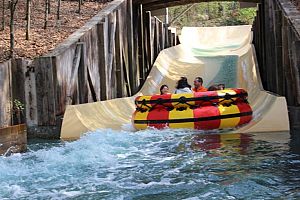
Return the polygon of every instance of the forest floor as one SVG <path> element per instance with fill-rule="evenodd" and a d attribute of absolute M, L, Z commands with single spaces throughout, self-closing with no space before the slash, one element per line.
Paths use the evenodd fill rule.
<path fill-rule="evenodd" d="M 32 0 L 31 17 L 30 40 L 25 40 L 26 32 L 26 22 L 25 18 L 26 8 L 26 0 L 19 0 L 16 7 L 15 16 L 15 57 L 21 57 L 31 59 L 46 54 L 55 48 L 60 43 L 67 38 L 71 34 L 84 25 L 90 18 L 94 16 L 108 4 L 95 1 L 84 1 L 84 3 L 81 7 L 81 14 L 78 13 L 78 1 L 61 1 L 60 16 L 60 20 L 57 20 L 57 0 L 50 0 L 50 13 L 48 19 L 48 25 L 46 29 L 44 29 L 45 9 L 45 0 Z M 0 63 L 10 58 L 9 48 L 10 44 L 10 30 L 9 26 L 10 16 L 10 11 L 9 6 L 5 3 L 5 13 L 4 11 L 5 26 L 4 30 L 2 30 L 3 15 L 2 17 L 3 9 L 2 1 L 1 0 L 0 11 Z"/>

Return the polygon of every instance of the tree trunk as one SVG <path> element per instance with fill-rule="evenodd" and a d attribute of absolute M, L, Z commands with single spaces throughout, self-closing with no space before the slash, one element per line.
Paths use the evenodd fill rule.
<path fill-rule="evenodd" d="M 48 5 L 49 1 L 47 0 L 45 0 L 45 11 L 44 15 L 45 13 L 44 20 L 44 29 L 48 28 L 47 27 L 48 21 L 48 9 L 49 3 Z"/>
<path fill-rule="evenodd" d="M 26 11 L 26 40 L 29 40 L 30 38 L 30 28 L 31 12 L 31 0 L 27 0 Z"/>
<path fill-rule="evenodd" d="M 2 7 L 2 23 L 1 30 L 4 30 L 5 28 L 5 0 L 3 0 L 2 4 L 3 2 Z"/>
<path fill-rule="evenodd" d="M 48 4 L 48 14 L 50 14 L 51 10 L 51 6 L 50 2 L 51 4 L 50 0 L 47 0 Z"/>
<path fill-rule="evenodd" d="M 16 1 L 12 0 L 10 2 L 10 15 L 11 13 L 10 20 L 10 55 L 13 59 L 14 55 L 14 14 L 17 2 L 19 1 L 17 0 Z"/>
<path fill-rule="evenodd" d="M 82 0 L 78 0 L 78 11 L 79 15 L 81 12 L 81 8 Z"/>
<path fill-rule="evenodd" d="M 57 21 L 60 20 L 60 10 L 61 4 L 61 0 L 58 0 L 57 13 Z"/>

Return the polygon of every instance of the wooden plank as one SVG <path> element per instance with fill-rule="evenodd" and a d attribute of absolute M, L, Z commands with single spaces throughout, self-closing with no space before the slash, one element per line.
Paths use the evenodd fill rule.
<path fill-rule="evenodd" d="M 0 104 L 0 128 L 6 126 L 11 125 L 11 115 L 10 111 L 12 106 L 10 99 L 11 99 L 11 74 L 11 62 L 10 60 L 3 63 L 0 63 L 0 97 L 1 95 Z"/>
<path fill-rule="evenodd" d="M 144 42 L 145 38 L 144 36 L 143 11 L 142 5 L 140 5 L 138 11 L 138 48 L 138 58 L 139 64 L 140 88 L 144 82 L 144 81 L 146 78 L 146 70 L 147 72 L 145 61 L 145 54 L 144 56 L 145 51 L 145 47 Z"/>
<path fill-rule="evenodd" d="M 105 20 L 97 25 L 99 36 L 98 46 L 99 50 L 99 65 L 100 85 L 100 92 L 101 96 L 100 99 L 102 100 L 106 100 L 108 99 L 107 82 L 107 77 L 108 57 L 108 51 L 107 53 L 108 47 L 108 21 L 106 17 Z"/>
<path fill-rule="evenodd" d="M 215 1 L 213 0 L 180 0 L 176 1 L 170 0 L 134 0 L 134 3 L 137 4 L 142 4 L 145 6 L 145 10 L 156 10 L 168 7 L 177 6 L 194 3 L 209 2 Z M 258 0 L 239 0 L 239 2 L 245 2 L 260 3 L 262 1 Z M 228 1 L 230 0 L 226 0 L 224 1 Z"/>
<path fill-rule="evenodd" d="M 154 17 L 151 17 L 150 22 L 150 28 L 151 26 L 150 31 L 151 29 L 150 36 L 150 41 L 151 55 L 151 59 L 150 64 L 151 62 L 150 69 L 151 69 L 153 64 L 155 60 L 155 47 L 154 43 L 155 33 L 155 19 Z M 150 15 L 152 16 L 152 14 Z"/>
<path fill-rule="evenodd" d="M 276 89 L 277 93 L 281 95 L 285 95 L 285 79 L 283 66 L 282 49 L 282 13 L 280 10 L 276 9 L 274 13 L 275 14 L 274 19 L 275 17 L 275 24 L 274 28 L 275 38 L 275 54 L 277 74 L 276 83 Z"/>
<path fill-rule="evenodd" d="M 23 63 L 22 59 L 16 59 L 12 61 L 11 69 L 12 79 L 12 97 L 13 105 L 15 100 L 16 100 L 23 104 L 25 109 L 25 103 L 26 105 L 25 98 L 25 74 L 24 70 L 25 66 L 24 67 Z M 25 121 L 25 110 L 22 110 L 20 113 L 20 120 L 15 114 L 14 117 L 14 124 L 24 123 Z"/>
<path fill-rule="evenodd" d="M 165 40 L 164 27 L 164 23 L 160 21 L 159 24 L 159 37 L 160 51 L 164 49 L 165 47 Z"/>
<path fill-rule="evenodd" d="M 107 76 L 108 98 L 110 99 L 115 97 L 116 95 L 116 88 L 115 83 L 116 79 L 115 74 L 115 65 L 114 61 L 115 49 L 115 45 L 116 25 L 116 13 L 114 12 L 110 14 L 109 13 L 108 22 L 108 32 L 109 36 L 108 47 L 108 57 Z"/>
<path fill-rule="evenodd" d="M 292 29 L 288 23 L 287 21 L 286 30 L 286 50 L 284 53 L 286 57 L 286 71 L 287 89 L 287 96 L 286 94 L 288 104 L 289 106 L 293 106 L 296 104 L 295 101 L 295 89 L 294 80 L 292 62 L 292 54 L 291 52 L 292 48 L 292 44 L 291 31 Z"/>
<path fill-rule="evenodd" d="M 292 54 L 293 58 L 293 75 L 295 76 L 294 80 L 296 99 L 296 105 L 299 106 L 300 104 L 300 41 L 294 41 L 293 44 Z"/>
<path fill-rule="evenodd" d="M 150 71 L 151 67 L 152 54 L 151 47 L 151 14 L 150 12 L 146 12 L 145 17 L 145 23 L 144 21 L 145 27 L 145 46 L 146 54 L 145 52 L 147 63 L 147 74 Z"/>
<path fill-rule="evenodd" d="M 158 55 L 159 51 L 159 38 L 158 33 L 159 35 L 158 25 L 158 21 L 156 17 L 153 17 L 153 28 L 154 26 L 153 33 L 154 37 L 153 38 L 153 46 L 154 52 L 153 50 L 154 56 L 154 61 Z"/>
<path fill-rule="evenodd" d="M 117 12 L 116 30 L 115 47 L 115 52 L 116 70 L 116 79 L 117 93 L 117 97 L 119 98 L 124 96 L 124 77 L 123 66 L 122 53 L 123 43 L 122 39 L 123 31 L 121 28 L 122 18 L 121 11 L 119 10 L 115 11 Z"/>
<path fill-rule="evenodd" d="M 84 55 L 84 52 L 86 52 L 86 43 L 84 42 L 79 43 L 82 45 L 81 52 L 81 57 L 78 70 L 78 84 L 79 102 L 80 104 L 89 102 L 88 101 L 88 77 L 87 73 L 88 68 L 86 64 L 86 59 Z"/>
<path fill-rule="evenodd" d="M 124 83 L 126 94 L 126 96 L 131 96 L 131 86 L 129 82 L 129 68 L 130 68 L 129 64 L 128 47 L 127 42 L 128 44 L 127 29 L 127 23 L 126 19 L 127 13 L 127 4 L 128 3 L 124 2 L 121 7 L 121 18 L 120 29 L 122 32 L 122 53 L 122 57 L 124 65 L 123 64 L 124 79 L 125 83 Z"/>
<path fill-rule="evenodd" d="M 299 12 L 300 12 L 293 3 L 289 0 L 278 0 L 280 8 L 281 8 L 284 14 L 288 20 L 291 24 L 291 25 L 295 27 L 297 26 L 296 23 L 298 17 L 299 19 Z M 300 28 L 299 25 L 297 29 L 295 29 L 295 34 L 296 32 L 297 38 L 299 38 L 300 40 Z"/>
<path fill-rule="evenodd" d="M 83 43 L 77 43 L 75 50 L 75 51 L 73 59 L 71 72 L 70 77 L 70 82 L 68 83 L 67 92 L 67 98 L 66 105 L 72 105 L 73 98 L 74 96 L 75 88 L 77 88 L 78 80 L 78 71 L 81 58 L 81 55 Z"/>
<path fill-rule="evenodd" d="M 172 41 L 172 33 L 170 29 L 168 29 L 168 42 L 169 46 L 167 47 L 169 47 L 173 46 Z"/>
<path fill-rule="evenodd" d="M 56 104 L 55 99 L 56 99 L 55 95 L 55 91 L 54 87 L 56 86 L 56 83 L 54 79 L 54 71 L 56 71 L 57 70 L 53 68 L 53 62 L 51 57 L 39 57 L 38 60 L 36 67 L 35 65 L 36 73 L 36 90 L 38 98 L 37 99 L 37 109 L 38 125 L 42 126 L 45 125 L 56 125 L 56 116 L 55 118 Z"/>
<path fill-rule="evenodd" d="M 127 0 L 127 13 L 126 17 L 127 23 L 127 38 L 128 52 L 129 70 L 129 80 L 131 88 L 131 92 L 133 95 L 136 91 L 137 93 L 137 70 L 134 53 L 135 52 L 133 39 L 133 21 L 132 4 L 132 0 Z"/>
<path fill-rule="evenodd" d="M 289 65 L 290 65 L 289 59 L 288 42 L 288 32 L 289 26 L 286 18 L 283 15 L 282 22 L 282 59 L 283 57 L 282 62 L 284 73 L 286 85 L 285 91 L 285 95 L 287 100 L 288 105 L 293 105 L 293 98 L 291 98 L 292 94 L 291 93 L 291 74 L 289 69 L 290 69 Z"/>

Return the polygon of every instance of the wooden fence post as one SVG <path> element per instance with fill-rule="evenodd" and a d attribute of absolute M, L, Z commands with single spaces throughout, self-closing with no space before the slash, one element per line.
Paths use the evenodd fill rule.
<path fill-rule="evenodd" d="M 12 96 L 11 100 L 14 106 L 15 104 L 15 100 L 19 101 L 20 103 L 24 104 L 24 108 L 26 103 L 25 96 L 25 74 L 24 70 L 25 64 L 22 59 L 15 59 L 13 60 L 12 61 L 11 69 L 12 77 Z M 15 115 L 14 117 L 14 121 L 19 125 L 19 121 L 16 120 L 21 120 L 20 122 L 22 123 L 26 122 L 25 121 L 25 116 L 26 110 L 23 110 L 20 116 L 20 119 L 17 119 Z"/>
<path fill-rule="evenodd" d="M 296 41 L 293 43 L 293 47 L 292 54 L 294 62 L 293 63 L 293 71 L 294 71 L 293 75 L 295 76 L 294 83 L 295 87 L 296 101 L 297 106 L 299 106 L 300 104 L 300 41 Z"/>
<path fill-rule="evenodd" d="M 123 45 L 122 41 L 122 30 L 120 26 L 121 20 L 121 14 L 120 10 L 115 11 L 117 12 L 116 29 L 115 48 L 115 52 L 116 70 L 116 78 L 117 96 L 119 98 L 124 96 L 124 78 L 123 63 L 122 56 L 123 58 L 122 51 L 124 43 Z"/>
<path fill-rule="evenodd" d="M 54 60 L 50 57 L 40 57 L 37 62 L 37 66 L 35 66 L 36 74 L 36 81 L 37 103 L 37 109 L 38 125 L 42 126 L 44 125 L 48 126 L 49 125 L 56 125 L 56 114 L 55 116 L 56 108 L 56 98 L 55 94 L 56 88 L 55 90 L 56 84 L 56 70 L 53 64 Z"/>
<path fill-rule="evenodd" d="M 144 33 L 144 26 L 143 21 L 144 23 L 143 16 L 143 8 L 141 3 L 138 8 L 138 14 L 137 18 L 138 24 L 137 22 L 138 30 L 137 28 L 138 34 L 137 32 L 138 38 L 137 36 L 138 42 L 138 55 L 139 69 L 140 87 L 144 83 L 146 76 L 146 71 L 145 58 L 144 54 L 145 50 L 144 42 L 145 38 Z"/>
<path fill-rule="evenodd" d="M 100 92 L 101 96 L 100 99 L 102 100 L 106 100 L 108 99 L 107 82 L 107 71 L 108 63 L 107 65 L 108 59 L 108 51 L 107 53 L 108 47 L 108 21 L 106 17 L 102 22 L 97 25 L 98 29 L 99 37 L 99 42 L 98 46 L 99 50 L 99 63 L 100 83 Z"/>
<path fill-rule="evenodd" d="M 129 78 L 131 89 L 131 93 L 133 93 L 137 92 L 137 69 L 134 54 L 135 50 L 134 49 L 134 44 L 133 39 L 134 41 L 133 34 L 133 15 L 132 4 L 132 0 L 127 0 L 127 17 L 126 15 L 127 23 L 127 32 L 128 48 L 129 74 Z"/>

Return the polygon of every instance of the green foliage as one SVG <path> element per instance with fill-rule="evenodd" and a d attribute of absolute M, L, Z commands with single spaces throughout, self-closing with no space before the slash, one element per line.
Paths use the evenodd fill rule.
<path fill-rule="evenodd" d="M 16 110 L 20 111 L 24 110 L 24 104 L 20 101 L 17 99 L 14 100 L 14 105 L 13 106 L 15 111 L 18 111 Z"/>
<path fill-rule="evenodd" d="M 189 10 L 177 19 L 171 26 L 174 27 L 181 28 L 184 26 L 222 26 L 239 25 L 252 24 L 256 13 L 256 8 L 245 8 L 241 9 L 238 2 L 204 2 L 196 4 Z M 183 5 L 185 6 L 170 7 L 169 10 L 170 22 L 175 18 L 190 5 Z"/>

